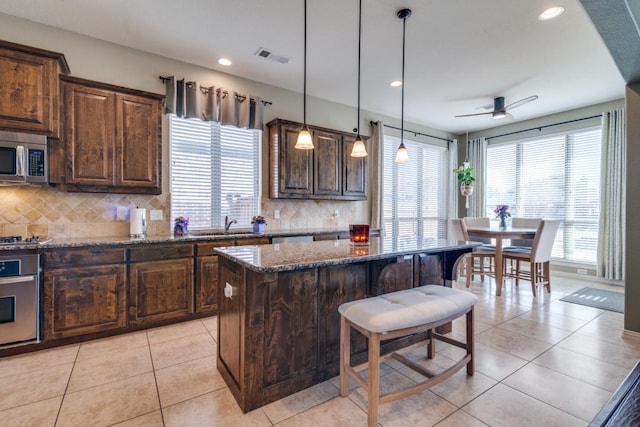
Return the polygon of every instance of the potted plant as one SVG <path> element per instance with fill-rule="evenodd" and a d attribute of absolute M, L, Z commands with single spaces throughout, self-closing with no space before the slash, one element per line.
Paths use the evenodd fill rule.
<path fill-rule="evenodd" d="M 475 182 L 475 178 L 472 175 L 473 168 L 467 164 L 466 164 L 453 170 L 456 175 L 458 180 L 460 183 L 460 191 L 463 196 L 468 196 L 472 194 L 474 189 L 473 184 Z"/>
<path fill-rule="evenodd" d="M 251 223 L 253 226 L 253 232 L 258 233 L 263 233 L 265 229 L 266 223 L 267 225 L 265 218 L 262 216 L 253 216 Z"/>

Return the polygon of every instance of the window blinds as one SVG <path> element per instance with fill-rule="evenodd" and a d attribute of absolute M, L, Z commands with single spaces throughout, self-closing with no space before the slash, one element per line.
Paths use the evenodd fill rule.
<path fill-rule="evenodd" d="M 551 219 L 561 219 L 563 223 L 556 239 L 552 256 L 569 261 L 596 265 L 597 238 L 600 204 L 600 167 L 601 131 L 599 127 L 562 134 L 489 146 L 487 150 L 487 216 L 494 217 L 492 210 L 499 204 L 509 204 L 511 216 Z"/>
<path fill-rule="evenodd" d="M 397 137 L 385 135 L 384 139 L 383 210 L 385 229 L 388 235 L 395 237 L 411 237 L 444 238 L 446 230 L 446 221 L 447 179 L 446 175 L 448 154 L 445 147 L 432 145 L 404 139 L 404 143 L 407 148 L 409 156 L 409 163 L 394 163 L 396 151 L 400 141 Z"/>
<path fill-rule="evenodd" d="M 260 213 L 260 150 L 261 132 L 256 130 L 247 130 L 194 119 L 189 120 L 170 116 L 170 168 L 171 214 L 173 218 L 182 215 L 190 218 L 189 229 L 220 228 L 224 226 L 225 216 L 237 220 L 237 226 L 249 226 L 252 218 Z"/>

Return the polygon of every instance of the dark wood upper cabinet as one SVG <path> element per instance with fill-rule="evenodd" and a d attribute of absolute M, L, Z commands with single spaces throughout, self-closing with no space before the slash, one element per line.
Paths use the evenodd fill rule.
<path fill-rule="evenodd" d="M 163 96 L 65 76 L 61 78 L 62 82 L 63 114 L 62 151 L 50 162 L 62 162 L 64 166 L 55 170 L 64 170 L 64 177 L 50 177 L 52 182 L 61 184 L 63 188 L 72 191 L 153 194 L 161 194 L 161 104 Z"/>
<path fill-rule="evenodd" d="M 308 126 L 312 135 L 314 146 L 314 150 L 302 150 L 294 149 L 298 134 L 303 124 L 279 119 L 275 119 L 268 124 L 270 151 L 270 198 L 279 198 L 354 200 L 367 200 L 367 165 L 366 158 L 354 158 L 350 155 L 355 138 L 352 134 L 313 126 Z"/>
<path fill-rule="evenodd" d="M 0 129 L 45 134 L 56 138 L 59 133 L 58 103 L 59 95 L 58 72 L 69 74 L 69 69 L 63 54 L 44 50 L 0 40 Z"/>

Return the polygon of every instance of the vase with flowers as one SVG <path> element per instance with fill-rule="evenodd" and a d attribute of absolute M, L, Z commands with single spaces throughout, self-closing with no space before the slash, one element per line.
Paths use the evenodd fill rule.
<path fill-rule="evenodd" d="M 494 214 L 495 212 L 496 216 L 500 220 L 499 227 L 500 230 L 506 230 L 507 226 L 506 222 L 506 218 L 511 216 L 509 210 L 509 206 L 507 205 L 502 204 L 501 205 L 497 205 L 497 206 L 494 210 Z"/>
<path fill-rule="evenodd" d="M 263 216 L 257 215 L 259 216 L 253 216 L 251 223 L 253 226 L 253 232 L 256 233 L 264 233 L 265 227 L 267 224 L 265 219 Z"/>
<path fill-rule="evenodd" d="M 183 236 L 187 234 L 188 233 L 189 217 L 179 216 L 174 219 L 174 226 L 173 230 L 174 236 Z"/>

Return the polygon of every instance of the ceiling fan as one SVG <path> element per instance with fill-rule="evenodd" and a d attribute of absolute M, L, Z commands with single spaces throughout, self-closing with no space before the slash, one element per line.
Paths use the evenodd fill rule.
<path fill-rule="evenodd" d="M 538 95 L 533 95 L 514 102 L 506 106 L 505 105 L 505 97 L 498 97 L 494 98 L 494 102 L 492 106 L 491 104 L 484 106 L 478 108 L 487 109 L 492 109 L 492 111 L 485 112 L 460 115 L 456 115 L 455 117 L 465 117 L 482 115 L 491 114 L 493 119 L 497 119 L 508 118 L 510 119 L 514 117 L 506 111 L 520 106 L 538 99 Z"/>

